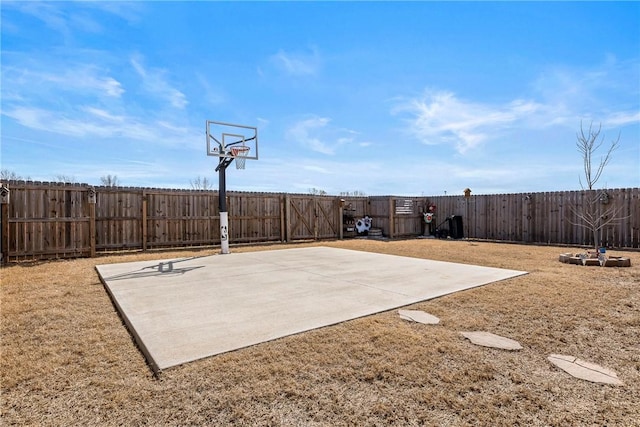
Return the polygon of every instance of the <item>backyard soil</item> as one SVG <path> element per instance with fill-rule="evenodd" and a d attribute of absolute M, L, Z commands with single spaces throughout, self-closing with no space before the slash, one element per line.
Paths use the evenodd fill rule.
<path fill-rule="evenodd" d="M 640 252 L 608 251 L 631 258 L 631 268 L 585 267 L 557 262 L 559 254 L 583 249 L 425 239 L 381 241 L 355 239 L 295 245 L 319 245 L 528 271 L 529 274 L 405 307 L 412 310 L 423 310 L 442 319 L 439 325 L 425 325 L 400 319 L 396 309 L 170 368 L 156 378 L 124 325 L 95 271 L 94 265 L 219 253 L 217 249 L 105 255 L 90 259 L 14 263 L 1 269 L 1 425 L 164 425 L 331 426 L 410 425 L 573 426 L 577 425 L 640 426 Z M 614 370 L 624 386 L 605 385 L 575 379 L 547 361 L 549 354 L 571 355 Z M 524 349 L 515 352 L 476 346 L 461 336 L 461 331 L 485 331 L 520 341 Z M 290 244 L 232 248 L 233 252 L 282 249 Z"/>

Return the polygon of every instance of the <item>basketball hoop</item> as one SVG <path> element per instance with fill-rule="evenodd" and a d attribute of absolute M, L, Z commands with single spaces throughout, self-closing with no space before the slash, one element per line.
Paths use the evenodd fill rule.
<path fill-rule="evenodd" d="M 232 153 L 235 158 L 236 169 L 245 169 L 245 163 L 251 147 L 245 146 L 241 146 L 239 147 L 232 147 L 231 150 Z"/>

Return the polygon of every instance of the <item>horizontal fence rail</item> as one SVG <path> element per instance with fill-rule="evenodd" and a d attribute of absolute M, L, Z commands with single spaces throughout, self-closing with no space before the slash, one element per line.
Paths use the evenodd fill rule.
<path fill-rule="evenodd" d="M 582 226 L 585 212 L 594 212 L 607 221 L 613 215 L 618 219 L 602 226 L 599 243 L 613 248 L 640 248 L 640 188 L 602 190 L 458 196 L 403 197 L 396 196 L 346 197 L 277 193 L 228 192 L 229 236 L 231 243 L 251 243 L 330 239 L 354 236 L 352 221 L 368 216 L 372 219 L 372 227 L 380 229 L 387 238 L 405 238 L 431 234 L 463 236 L 472 239 L 526 243 L 594 246 L 594 233 Z M 60 258 L 94 256 L 98 252 L 179 247 L 216 246 L 220 241 L 218 191 L 117 187 L 93 187 L 88 185 L 22 181 L 1 182 L 1 236 L 3 260 Z M 430 208 L 434 215 L 430 224 L 425 222 L 423 215 Z M 461 222 L 452 221 L 456 216 Z"/>

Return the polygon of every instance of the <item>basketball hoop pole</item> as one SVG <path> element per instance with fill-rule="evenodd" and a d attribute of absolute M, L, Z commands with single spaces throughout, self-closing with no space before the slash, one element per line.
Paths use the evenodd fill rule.
<path fill-rule="evenodd" d="M 221 250 L 221 254 L 229 254 L 228 221 L 228 216 L 226 200 L 226 169 L 233 159 L 229 159 L 225 157 L 220 157 L 219 164 L 216 169 L 219 174 L 219 205 L 220 227 Z"/>

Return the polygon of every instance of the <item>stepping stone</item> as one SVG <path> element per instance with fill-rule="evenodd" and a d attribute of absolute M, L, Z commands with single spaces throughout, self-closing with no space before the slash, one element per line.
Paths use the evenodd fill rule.
<path fill-rule="evenodd" d="M 482 331 L 476 331 L 474 332 L 461 332 L 461 334 L 471 341 L 474 344 L 482 346 L 510 350 L 519 350 L 523 348 L 519 342 L 505 337 Z"/>
<path fill-rule="evenodd" d="M 415 310 L 398 310 L 400 317 L 405 320 L 426 324 L 438 324 L 441 320 L 437 317 L 429 314 L 423 311 Z"/>
<path fill-rule="evenodd" d="M 551 354 L 548 359 L 552 364 L 573 376 L 577 378 L 592 382 L 616 385 L 623 385 L 623 382 L 619 380 L 616 373 L 611 370 L 589 362 L 584 361 L 573 356 L 555 354 Z"/>

